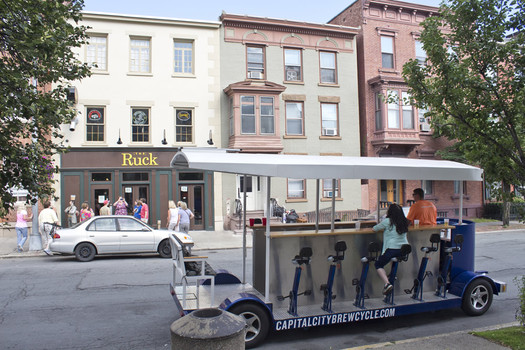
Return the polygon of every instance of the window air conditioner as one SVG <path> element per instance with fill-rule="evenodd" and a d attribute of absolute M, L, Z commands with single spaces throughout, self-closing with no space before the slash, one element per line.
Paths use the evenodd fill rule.
<path fill-rule="evenodd" d="M 252 71 L 248 72 L 248 78 L 253 79 L 263 79 L 263 73 L 261 72 L 255 71 Z"/>
<path fill-rule="evenodd" d="M 296 81 L 298 80 L 298 76 L 297 72 L 292 70 L 288 70 L 286 73 L 286 80 L 289 81 Z"/>
<path fill-rule="evenodd" d="M 337 134 L 337 129 L 335 128 L 323 128 L 323 136 L 336 136 Z"/>
<path fill-rule="evenodd" d="M 429 132 L 431 129 L 429 124 L 427 123 L 423 123 L 421 124 L 420 125 L 420 131 Z"/>
<path fill-rule="evenodd" d="M 332 194 L 333 192 L 331 190 L 327 191 L 329 190 L 324 190 L 323 193 L 323 197 L 328 198 L 332 198 Z"/>

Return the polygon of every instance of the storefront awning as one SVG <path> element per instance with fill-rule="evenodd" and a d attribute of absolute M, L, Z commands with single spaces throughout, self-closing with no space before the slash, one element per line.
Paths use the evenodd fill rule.
<path fill-rule="evenodd" d="M 386 157 L 362 157 L 328 156 L 271 154 L 237 153 L 223 149 L 197 148 L 193 149 L 185 148 L 178 152 L 171 161 L 171 166 L 178 169 L 195 169 L 258 176 L 264 176 L 300 179 L 380 179 L 403 180 L 439 180 L 482 181 L 482 169 L 456 162 L 439 160 L 427 160 Z"/>

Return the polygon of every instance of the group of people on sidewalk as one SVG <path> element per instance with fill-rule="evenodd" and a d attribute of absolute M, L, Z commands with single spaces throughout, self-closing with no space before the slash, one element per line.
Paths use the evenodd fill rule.
<path fill-rule="evenodd" d="M 170 200 L 168 203 L 167 229 L 187 233 L 189 232 L 190 224 L 190 220 L 194 218 L 194 214 L 187 208 L 187 204 L 185 202 L 179 201 L 176 205 L 174 201 Z"/>

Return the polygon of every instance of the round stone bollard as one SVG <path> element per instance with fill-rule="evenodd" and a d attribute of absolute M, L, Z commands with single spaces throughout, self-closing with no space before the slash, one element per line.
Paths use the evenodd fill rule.
<path fill-rule="evenodd" d="M 172 323 L 170 327 L 172 350 L 216 350 L 245 349 L 245 341 L 246 323 L 243 317 L 219 309 L 211 308 L 207 308 L 194 311 Z"/>

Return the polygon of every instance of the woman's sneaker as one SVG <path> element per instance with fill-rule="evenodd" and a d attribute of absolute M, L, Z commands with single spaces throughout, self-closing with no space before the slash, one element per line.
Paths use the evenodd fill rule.
<path fill-rule="evenodd" d="M 386 284 L 385 285 L 383 291 L 383 295 L 387 295 L 391 293 L 393 289 L 393 285 L 389 283 L 388 283 Z"/>

